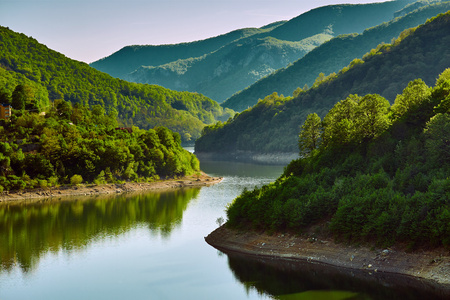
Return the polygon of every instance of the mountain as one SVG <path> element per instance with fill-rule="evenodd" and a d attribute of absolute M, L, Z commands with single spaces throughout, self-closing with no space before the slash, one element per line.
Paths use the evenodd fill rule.
<path fill-rule="evenodd" d="M 306 54 L 317 46 L 333 37 L 327 34 L 319 34 L 298 42 L 283 41 L 270 37 L 251 37 L 233 42 L 210 54 L 200 57 L 181 60 L 155 67 L 142 67 L 123 78 L 130 81 L 156 84 L 176 90 L 186 90 L 199 92 L 219 102 L 223 101 L 239 90 L 246 88 L 257 80 L 294 61 Z"/>
<path fill-rule="evenodd" d="M 197 57 L 213 52 L 233 41 L 260 33 L 271 29 L 282 24 L 281 22 L 273 24 L 267 25 L 266 28 L 257 29 L 255 28 L 241 29 L 222 35 L 204 40 L 187 43 L 168 45 L 139 45 L 127 46 L 114 53 L 109 56 L 99 60 L 90 64 L 91 66 L 112 76 L 121 78 L 134 71 L 141 66 L 156 66 L 161 65 L 182 59 Z"/>
<path fill-rule="evenodd" d="M 298 139 L 299 129 L 309 113 L 315 112 L 321 117 L 325 116 L 331 107 L 336 103 L 352 94 L 378 94 L 387 98 L 393 104 L 395 95 L 400 93 L 410 81 L 421 77 L 426 84 L 433 84 L 438 75 L 445 69 L 450 66 L 450 51 L 447 46 L 450 41 L 450 12 L 435 18 L 416 28 L 406 30 L 391 44 L 382 44 L 361 59 L 356 59 L 347 67 L 343 69 L 336 75 L 328 76 L 323 78 L 307 91 L 300 92 L 295 98 L 290 97 L 286 98 L 280 96 L 275 93 L 258 102 L 253 108 L 246 110 L 224 124 L 220 123 L 205 128 L 201 137 L 196 142 L 195 148 L 197 153 L 215 152 L 236 154 L 241 151 L 250 151 L 255 153 L 298 152 Z"/>
<path fill-rule="evenodd" d="M 221 119 L 226 120 L 234 113 L 229 110 L 225 110 L 212 100 L 198 93 L 176 92 L 155 85 L 137 84 L 114 78 L 107 74 L 97 70 L 84 63 L 69 59 L 63 55 L 48 48 L 34 39 L 18 33 L 4 27 L 0 27 L 0 95 L 2 99 L 11 97 L 18 85 L 25 86 L 28 91 L 28 101 L 34 108 L 42 110 L 48 109 L 51 101 L 60 99 L 92 107 L 98 104 L 105 108 L 107 112 L 117 114 L 122 126 L 130 127 L 135 125 L 145 129 L 152 128 L 156 126 L 164 126 L 181 134 L 182 140 L 187 142 L 198 137 L 205 124 L 211 124 Z"/>
<path fill-rule="evenodd" d="M 219 102 L 223 101 L 238 91 L 275 70 L 286 66 L 290 63 L 300 58 L 313 48 L 326 41 L 331 37 L 346 33 L 361 32 L 365 29 L 392 19 L 395 12 L 401 9 L 412 1 L 404 0 L 398 0 L 381 3 L 354 5 L 338 5 L 321 7 L 305 13 L 287 22 L 280 22 L 256 29 L 245 29 L 207 40 L 175 45 L 149 46 L 133 46 L 127 47 L 108 57 L 90 65 L 112 75 L 131 81 L 145 83 L 160 84 L 170 89 L 191 91 L 201 93 Z M 198 49 L 204 44 L 214 46 Z"/>
<path fill-rule="evenodd" d="M 414 250 L 446 248 L 450 245 L 450 208 L 449 203 L 450 185 L 450 68 L 439 75 L 432 89 L 419 79 L 409 82 L 403 93 L 399 95 L 392 106 L 380 95 L 351 96 L 335 104 L 321 122 L 317 114 L 310 114 L 301 129 L 302 150 L 308 150 L 303 157 L 293 161 L 284 169 L 284 173 L 273 183 L 250 190 L 246 190 L 227 207 L 227 222 L 225 228 L 234 228 L 246 234 L 250 231 L 258 232 L 258 238 L 261 239 L 260 232 L 300 234 L 311 242 L 333 239 L 340 242 L 377 247 Z M 449 32 L 450 13 L 419 29 L 410 37 L 413 41 L 422 33 L 431 39 L 441 37 L 433 35 L 434 30 Z M 223 238 L 223 234 L 217 234 L 217 238 Z"/>
<path fill-rule="evenodd" d="M 450 2 L 446 2 L 425 6 L 415 10 L 402 17 L 398 17 L 391 21 L 365 30 L 362 34 L 351 34 L 338 36 L 314 49 L 305 56 L 287 67 L 279 70 L 261 79 L 245 89 L 235 94 L 224 102 L 222 106 L 230 108 L 236 111 L 242 111 L 254 105 L 257 101 L 274 92 L 279 94 L 290 95 L 299 87 L 312 86 L 320 73 L 329 74 L 337 72 L 348 65 L 354 59 L 360 57 L 382 43 L 390 43 L 392 39 L 397 37 L 403 30 L 423 24 L 426 20 L 439 14 L 450 10 Z M 386 95 L 392 99 L 396 94 Z"/>

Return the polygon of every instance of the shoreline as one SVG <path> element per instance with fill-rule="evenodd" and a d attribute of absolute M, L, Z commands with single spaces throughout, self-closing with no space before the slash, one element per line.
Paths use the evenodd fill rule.
<path fill-rule="evenodd" d="M 263 232 L 249 231 L 240 231 L 227 228 L 223 225 L 212 232 L 204 239 L 208 244 L 225 253 L 229 252 L 242 254 L 254 257 L 288 260 L 308 263 L 366 272 L 372 276 L 387 274 L 406 276 L 428 283 L 450 295 L 450 254 L 448 250 L 440 249 L 429 251 L 422 250 L 417 252 L 408 253 L 397 247 L 381 249 L 371 249 L 367 247 L 342 244 L 337 244 L 331 240 L 324 240 L 290 234 L 282 234 L 278 233 L 270 235 Z"/>
<path fill-rule="evenodd" d="M 5 192 L 0 193 L 0 203 L 2 202 L 19 201 L 31 199 L 48 198 L 57 198 L 75 196 L 89 196 L 125 193 L 158 190 L 166 190 L 178 188 L 185 188 L 209 186 L 220 182 L 224 178 L 220 177 L 211 177 L 202 172 L 200 176 L 194 175 L 186 176 L 182 178 L 163 180 L 152 182 L 128 182 L 120 184 L 104 184 L 100 185 L 92 184 L 67 185 L 56 187 L 40 188 L 25 190 L 21 190 Z"/>

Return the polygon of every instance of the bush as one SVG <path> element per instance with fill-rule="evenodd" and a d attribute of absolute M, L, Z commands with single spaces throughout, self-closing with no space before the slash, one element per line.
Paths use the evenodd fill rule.
<path fill-rule="evenodd" d="M 77 185 L 82 183 L 83 181 L 83 179 L 81 175 L 78 175 L 77 174 L 73 175 L 70 179 L 70 183 L 73 185 Z"/>

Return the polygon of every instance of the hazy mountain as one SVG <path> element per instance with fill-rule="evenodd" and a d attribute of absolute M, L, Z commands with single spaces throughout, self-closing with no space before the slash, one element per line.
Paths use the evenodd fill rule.
<path fill-rule="evenodd" d="M 354 5 L 337 5 L 321 7 L 307 12 L 286 22 L 275 23 L 258 29 L 243 29 L 221 36 L 198 42 L 173 45 L 151 46 L 134 46 L 126 47 L 110 56 L 92 64 L 97 69 L 130 81 L 163 85 L 168 88 L 178 90 L 185 90 L 202 93 L 220 102 L 228 98 L 233 94 L 275 70 L 284 67 L 305 55 L 308 51 L 326 41 L 331 37 L 346 33 L 361 32 L 365 29 L 392 19 L 396 12 L 412 1 L 404 0 L 398 0 L 381 3 Z"/>
<path fill-rule="evenodd" d="M 435 16 L 440 13 L 450 10 L 450 2 L 444 2 L 426 6 L 416 10 L 402 17 L 396 18 L 389 22 L 367 29 L 361 34 L 341 35 L 318 47 L 288 67 L 279 70 L 266 77 L 261 79 L 242 91 L 235 94 L 224 102 L 222 106 L 230 108 L 237 111 L 241 111 L 256 104 L 260 98 L 261 99 L 274 92 L 286 95 L 292 95 L 294 90 L 299 87 L 312 86 L 321 71 L 326 75 L 338 71 L 346 66 L 354 59 L 362 56 L 381 43 L 390 43 L 392 39 L 396 37 L 405 29 L 417 26 L 423 23 L 428 19 Z M 391 98 L 396 95 L 389 95 Z"/>
<path fill-rule="evenodd" d="M 155 67 L 141 67 L 136 71 L 124 77 L 128 81 L 157 84 L 172 89 L 194 91 L 201 93 L 219 102 L 223 101 L 239 90 L 243 89 L 252 84 L 260 78 L 270 74 L 276 70 L 285 66 L 301 57 L 325 41 L 329 40 L 333 36 L 326 34 L 319 34 L 299 42 L 282 41 L 271 37 L 251 37 L 233 42 L 210 54 L 197 58 L 186 59 Z"/>
<path fill-rule="evenodd" d="M 366 95 L 375 93 L 383 96 L 393 103 L 396 94 L 400 94 L 410 81 L 420 78 L 428 85 L 433 85 L 438 75 L 450 66 L 450 12 L 428 21 L 418 28 L 406 30 L 391 44 L 384 44 L 365 56 L 363 60 L 355 60 L 350 67 L 344 68 L 335 76 L 323 78 L 322 82 L 305 92 L 301 93 L 295 98 L 284 98 L 274 94 L 261 101 L 252 108 L 243 112 L 224 124 L 219 124 L 206 128 L 203 135 L 196 143 L 196 152 L 221 152 L 236 153 L 240 151 L 249 151 L 262 153 L 285 152 L 297 152 L 299 129 L 308 114 L 314 112 L 323 117 L 334 104 L 352 94 Z"/>
<path fill-rule="evenodd" d="M 182 59 L 199 57 L 212 52 L 236 40 L 250 36 L 270 30 L 277 26 L 280 26 L 284 22 L 279 22 L 260 29 L 255 28 L 239 29 L 226 34 L 204 40 L 186 43 L 163 45 L 137 45 L 127 46 L 114 53 L 109 56 L 99 60 L 90 64 L 91 66 L 112 76 L 121 78 L 134 71 L 141 66 L 156 66 L 161 65 Z"/>

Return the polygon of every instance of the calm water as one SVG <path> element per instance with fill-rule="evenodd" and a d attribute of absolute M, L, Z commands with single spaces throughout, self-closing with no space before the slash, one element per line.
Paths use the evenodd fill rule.
<path fill-rule="evenodd" d="M 303 299 L 421 299 L 436 295 L 411 288 L 409 283 L 402 288 L 403 283 L 394 284 L 391 279 L 375 278 L 368 275 L 273 260 L 263 260 L 221 253 L 204 243 L 204 237 L 217 227 L 216 218 L 226 217 L 224 209 L 245 187 L 252 188 L 272 181 L 282 173 L 282 166 L 263 166 L 222 162 L 202 162 L 202 170 L 213 176 L 223 176 L 224 180 L 219 184 L 204 188 L 176 190 L 170 192 L 88 198 L 74 198 L 70 200 L 44 200 L 19 203 L 0 204 L 0 300 L 31 299 Z"/>

